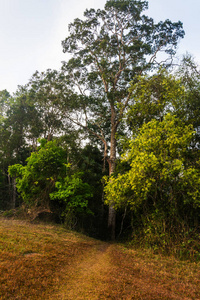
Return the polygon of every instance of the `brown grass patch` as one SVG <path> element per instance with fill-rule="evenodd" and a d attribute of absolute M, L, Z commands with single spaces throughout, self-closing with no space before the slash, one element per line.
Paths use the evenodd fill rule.
<path fill-rule="evenodd" d="M 16 221 L 0 220 L 0 275 L 0 299 L 51 299 L 52 292 L 58 289 L 61 278 L 60 274 L 64 265 L 66 269 L 78 255 L 82 255 L 90 246 L 91 241 L 86 242 L 86 238 L 82 238 L 81 235 L 76 235 L 72 232 L 68 232 L 62 228 L 54 226 L 34 225 L 22 222 Z"/>
<path fill-rule="evenodd" d="M 0 299 L 21 299 L 89 299 L 181 299 L 200 299 L 200 271 L 198 263 L 181 262 L 172 257 L 168 258 L 160 256 L 150 255 L 152 253 L 135 251 L 116 244 L 112 244 L 104 243 L 64 229 L 59 226 L 35 225 L 24 222 L 11 220 L 5 220 L 1 219 L 0 225 Z"/>

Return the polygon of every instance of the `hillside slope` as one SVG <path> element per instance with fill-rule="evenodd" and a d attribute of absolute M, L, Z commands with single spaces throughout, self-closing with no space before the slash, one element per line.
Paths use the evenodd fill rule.
<path fill-rule="evenodd" d="M 43 225 L 35 225 L 20 221 L 0 219 L 0 299 L 21 299 L 91 299 L 185 299 L 200 299 L 200 265 L 195 263 L 181 262 L 171 258 L 166 258 L 159 256 L 152 256 L 151 253 L 135 251 L 131 249 L 127 249 L 121 245 L 105 243 L 73 232 L 68 231 L 59 226 Z"/>

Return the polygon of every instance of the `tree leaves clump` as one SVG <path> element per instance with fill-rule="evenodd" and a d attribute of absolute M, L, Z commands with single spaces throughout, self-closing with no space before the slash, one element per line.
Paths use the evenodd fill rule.
<path fill-rule="evenodd" d="M 168 207 L 169 213 L 176 210 L 177 205 L 181 208 L 188 205 L 194 208 L 200 207 L 200 196 L 199 187 L 200 181 L 199 162 L 194 166 L 190 160 L 189 157 L 191 151 L 190 144 L 194 135 L 194 131 L 191 125 L 187 126 L 175 117 L 169 114 L 165 116 L 163 121 L 153 120 L 148 123 L 143 125 L 139 132 L 138 136 L 130 140 L 128 151 L 123 156 L 122 161 L 127 161 L 130 165 L 130 169 L 123 174 L 120 174 L 110 180 L 105 188 L 107 200 L 107 204 L 115 199 L 115 209 L 127 204 L 135 211 L 143 205 L 157 207 Z"/>
<path fill-rule="evenodd" d="M 39 206 L 50 209 L 54 207 L 53 199 L 57 201 L 55 205 L 63 218 L 68 211 L 74 212 L 86 208 L 88 203 L 87 200 L 92 197 L 91 188 L 88 183 L 83 183 L 81 177 L 81 173 L 74 172 L 72 171 L 69 163 L 67 163 L 67 155 L 63 148 L 57 145 L 55 141 L 46 142 L 42 141 L 43 146 L 37 152 L 33 152 L 27 160 L 27 165 L 25 166 L 18 164 L 13 165 L 9 167 L 9 174 L 14 177 L 16 177 L 16 187 L 24 202 L 30 207 L 34 206 L 35 207 Z"/>

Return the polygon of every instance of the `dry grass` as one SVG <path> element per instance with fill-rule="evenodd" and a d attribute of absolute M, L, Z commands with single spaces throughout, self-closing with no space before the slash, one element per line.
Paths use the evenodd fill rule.
<path fill-rule="evenodd" d="M 74 299 L 181 299 L 200 299 L 200 264 L 185 262 L 181 262 L 172 258 L 167 258 L 159 256 L 154 256 L 147 252 L 141 252 L 132 250 L 119 245 L 104 243 L 63 229 L 62 227 L 56 226 L 35 225 L 20 221 L 5 220 L 0 219 L 0 299 Z"/>

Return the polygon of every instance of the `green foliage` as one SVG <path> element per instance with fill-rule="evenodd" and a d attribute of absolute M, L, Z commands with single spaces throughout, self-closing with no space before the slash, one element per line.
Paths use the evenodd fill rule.
<path fill-rule="evenodd" d="M 123 128 L 120 126 L 130 100 L 131 93 L 128 89 L 130 81 L 137 78 L 137 76 L 156 65 L 156 57 L 158 52 L 162 51 L 167 57 L 172 56 L 175 52 L 178 40 L 184 36 L 184 33 L 181 21 L 174 23 L 168 20 L 156 24 L 153 19 L 143 14 L 143 11 L 147 9 L 148 5 L 147 1 L 135 1 L 131 0 L 123 1 L 117 0 L 115 1 L 107 1 L 103 10 L 99 10 L 90 9 L 85 11 L 83 20 L 77 18 L 69 26 L 69 32 L 68 36 L 62 43 L 64 52 L 72 54 L 72 58 L 67 62 L 63 64 L 62 70 L 70 85 L 75 92 L 78 87 L 79 95 L 79 102 L 80 114 L 83 113 L 85 123 L 80 122 L 80 116 L 74 120 L 74 123 L 81 126 L 96 137 L 104 148 L 104 159 L 108 161 L 109 170 L 109 174 L 115 172 L 117 148 L 116 136 Z M 113 240 L 115 233 L 115 213 L 111 205 L 109 210 L 108 225 Z M 70 114 L 69 118 L 73 118 Z"/>
<path fill-rule="evenodd" d="M 14 185 L 7 176 L 7 169 L 10 164 L 9 175 L 16 178 L 17 189 L 24 202 L 29 205 L 52 206 L 67 221 L 72 224 L 77 213 L 93 211 L 95 216 L 93 222 L 97 226 L 104 223 L 101 185 L 102 167 L 104 161 L 103 171 L 117 174 L 108 179 L 105 187 L 107 202 L 113 210 L 113 203 L 116 209 L 130 208 L 139 225 L 141 223 L 148 242 L 157 245 L 162 242 L 166 244 L 168 239 L 166 228 L 170 229 L 181 221 L 183 231 L 189 232 L 187 226 L 199 222 L 200 195 L 199 190 L 200 179 L 199 165 L 199 124 L 200 72 L 190 57 L 185 57 L 178 73 L 175 77 L 162 68 L 155 74 L 147 76 L 147 71 L 157 68 L 157 54 L 161 51 L 165 58 L 172 58 L 180 38 L 185 35 L 180 21 L 174 23 L 169 20 L 157 23 L 151 18 L 143 14 L 148 7 L 148 1 L 124 0 L 108 0 L 103 10 L 90 9 L 85 11 L 83 20 L 76 19 L 69 26 L 69 35 L 62 43 L 64 51 L 72 54 L 71 59 L 63 64 L 61 72 L 49 69 L 43 73 L 35 72 L 28 84 L 19 88 L 12 98 L 6 90 L 0 92 L 0 198 L 11 197 Z M 127 150 L 116 170 L 116 154 L 122 151 L 117 140 L 120 136 L 127 141 Z M 91 144 L 82 149 L 77 147 L 79 140 L 86 137 L 90 139 Z M 136 134 L 130 141 L 128 137 L 127 124 Z M 50 142 L 59 135 L 60 146 L 55 142 Z M 99 150 L 100 145 L 104 151 L 104 158 Z M 191 123 L 198 139 L 194 140 L 194 132 Z M 41 146 L 37 148 L 38 137 Z M 168 112 L 178 117 L 171 117 Z"/>
<path fill-rule="evenodd" d="M 67 220 L 67 216 L 69 215 L 69 212 L 84 212 L 91 213 L 91 212 L 88 208 L 87 210 L 88 203 L 88 199 L 92 197 L 91 188 L 89 184 L 83 182 L 81 178 L 82 173 L 77 173 L 72 175 L 67 176 L 61 181 L 57 181 L 55 184 L 55 191 L 49 194 L 50 198 L 50 199 L 56 201 L 60 202 L 60 203 L 63 208 L 61 215 L 62 218 Z"/>
<path fill-rule="evenodd" d="M 4 90 L 0 91 L 0 120 L 1 122 L 4 117 L 10 103 L 9 104 L 11 96 L 10 95 L 7 90 Z"/>
<path fill-rule="evenodd" d="M 88 144 L 82 150 L 81 148 L 77 157 L 77 161 L 78 169 L 83 173 L 82 180 L 90 185 L 93 196 L 88 199 L 88 208 L 94 213 L 91 215 L 86 217 L 82 220 L 82 224 L 84 224 L 84 228 L 87 228 L 88 233 L 95 237 L 105 238 L 106 232 L 107 217 L 106 213 L 108 208 L 104 206 L 103 199 L 103 188 L 101 179 L 103 175 L 103 154 L 98 148 L 91 144 Z"/>
<path fill-rule="evenodd" d="M 199 66 L 195 63 L 191 56 L 187 55 L 185 56 L 184 56 L 180 66 L 179 67 L 176 75 L 178 77 L 185 89 L 185 98 L 184 96 L 182 107 L 184 107 L 184 118 L 187 122 L 189 124 L 193 124 L 193 125 L 196 130 L 196 140 L 195 147 L 199 147 L 200 136 L 199 134 L 200 112 L 200 72 Z"/>
<path fill-rule="evenodd" d="M 181 199 L 183 204 L 190 204 L 194 207 L 200 207 L 200 195 L 198 187 L 200 183 L 200 174 L 197 168 L 191 165 L 187 159 L 187 155 L 194 132 L 191 126 L 185 126 L 177 119 L 168 114 L 161 123 L 155 120 L 143 125 L 138 136 L 130 141 L 129 150 L 124 155 L 123 160 L 130 162 L 130 170 L 111 179 L 106 186 L 107 202 L 108 203 L 115 199 L 115 208 L 120 207 L 123 203 L 128 203 L 132 209 L 136 209 L 147 201 L 152 201 L 156 205 L 163 202 L 173 209 L 176 205 L 178 200 Z"/>
<path fill-rule="evenodd" d="M 135 247 L 144 248 L 150 248 L 156 253 L 162 253 L 166 255 L 172 255 L 181 259 L 188 259 L 198 261 L 200 260 L 200 243 L 199 228 L 195 227 L 189 226 L 186 221 L 179 219 L 178 222 L 169 225 L 169 221 L 166 217 L 166 212 L 156 210 L 150 214 L 146 215 L 142 215 L 141 220 L 140 226 L 133 228 L 134 232 L 133 231 L 131 242 Z M 137 218 L 136 214 L 134 218 Z"/>
<path fill-rule="evenodd" d="M 35 107 L 40 125 L 40 129 L 42 134 L 50 141 L 56 135 L 60 135 L 60 131 L 67 131 L 68 127 L 68 122 L 64 117 L 66 113 L 70 108 L 72 104 L 68 99 L 72 99 L 72 92 L 70 92 L 65 83 L 65 79 L 58 71 L 49 69 L 44 72 L 39 73 L 38 71 L 35 72 L 27 85 L 28 89 L 28 97 L 29 101 L 33 102 Z M 70 124 L 71 128 L 72 126 L 71 122 Z"/>
<path fill-rule="evenodd" d="M 101 183 L 102 174 L 103 162 L 103 155 L 98 148 L 91 145 L 87 145 L 82 149 L 80 151 L 78 157 L 78 166 L 81 171 L 84 172 L 83 177 L 85 182 L 86 182 L 93 186 L 93 191 L 97 200 L 98 197 L 102 198 L 101 197 L 102 186 Z"/>
<path fill-rule="evenodd" d="M 41 206 L 46 208 L 50 208 L 58 214 L 61 220 L 68 224 L 67 226 L 71 228 L 74 218 L 77 213 L 92 213 L 88 208 L 88 199 L 92 197 L 91 188 L 89 184 L 83 182 L 81 173 L 75 172 L 73 171 L 70 163 L 67 163 L 67 154 L 62 147 L 58 146 L 56 141 L 48 142 L 42 138 L 41 142 L 41 146 L 37 152 L 33 152 L 27 160 L 27 165 L 25 166 L 18 164 L 9 167 L 9 174 L 14 177 L 16 177 L 16 186 L 18 191 L 26 204 L 30 206 Z"/>
<path fill-rule="evenodd" d="M 49 205 L 49 193 L 54 189 L 56 180 L 61 176 L 65 176 L 66 168 L 64 164 L 66 161 L 66 154 L 62 148 L 56 145 L 56 142 L 48 142 L 41 147 L 37 152 L 32 152 L 30 157 L 27 160 L 27 165 L 25 166 L 18 164 L 10 166 L 8 171 L 10 175 L 16 177 L 16 186 L 18 191 L 22 197 L 24 201 L 28 204 L 43 205 Z"/>
<path fill-rule="evenodd" d="M 156 56 L 159 51 L 165 52 L 166 57 L 171 56 L 174 52 L 179 39 L 184 37 L 184 33 L 181 22 L 174 23 L 168 20 L 156 24 L 153 19 L 143 14 L 148 7 L 148 1 L 134 1 L 130 0 L 124 1 L 116 0 L 118 1 L 107 1 L 104 9 L 100 10 L 89 9 L 85 11 L 83 20 L 77 18 L 69 26 L 69 35 L 62 43 L 64 51 L 73 55 L 69 61 L 63 64 L 63 69 L 64 77 L 68 80 L 68 84 L 75 90 L 79 89 L 78 106 L 80 110 L 84 115 L 85 125 L 79 121 L 80 117 L 74 120 L 75 124 L 81 125 L 91 134 L 98 138 L 105 148 L 104 155 L 109 160 L 109 167 L 113 170 L 115 165 L 117 146 L 115 138 L 116 134 L 120 131 L 120 124 L 124 116 L 125 111 L 129 103 L 132 91 L 127 91 L 131 80 L 137 81 L 137 76 L 156 65 Z"/>
<path fill-rule="evenodd" d="M 196 251 L 195 257 L 200 250 L 197 246 L 198 236 L 194 234 L 198 229 L 200 210 L 200 193 L 199 189 L 200 181 L 200 175 L 199 160 L 194 158 L 196 153 L 191 146 L 195 133 L 191 125 L 185 125 L 183 121 L 168 113 L 161 122 L 157 120 L 153 120 L 141 127 L 139 134 L 130 139 L 128 150 L 123 154 L 122 162 L 121 173 L 106 179 L 108 184 L 105 186 L 106 200 L 107 204 L 113 203 L 115 208 L 119 210 L 124 207 L 128 206 L 132 212 L 132 230 L 134 231 L 133 238 L 136 244 L 151 247 L 155 250 L 163 250 L 181 256 L 189 256 L 187 250 Z M 124 161 L 129 167 L 123 168 Z M 188 231 L 192 232 L 186 237 L 185 235 Z M 181 246 L 184 240 L 186 247 Z M 189 246 L 188 240 L 191 241 Z"/>
<path fill-rule="evenodd" d="M 23 176 L 23 172 L 24 168 L 21 164 L 14 164 L 16 165 L 9 166 L 8 171 L 9 171 L 9 175 L 12 177 L 19 177 Z"/>
<path fill-rule="evenodd" d="M 155 118 L 156 119 L 162 121 L 163 117 L 168 113 L 173 113 L 182 118 L 185 114 L 184 100 L 186 96 L 186 92 L 185 88 L 180 79 L 178 79 L 174 76 L 170 74 L 164 69 L 160 69 L 159 72 L 151 76 L 139 76 L 136 83 L 132 82 L 130 89 L 132 92 L 132 102 L 130 104 L 127 116 L 127 121 L 131 129 L 135 130 L 141 127 L 144 123 L 148 123 L 150 121 Z"/>

